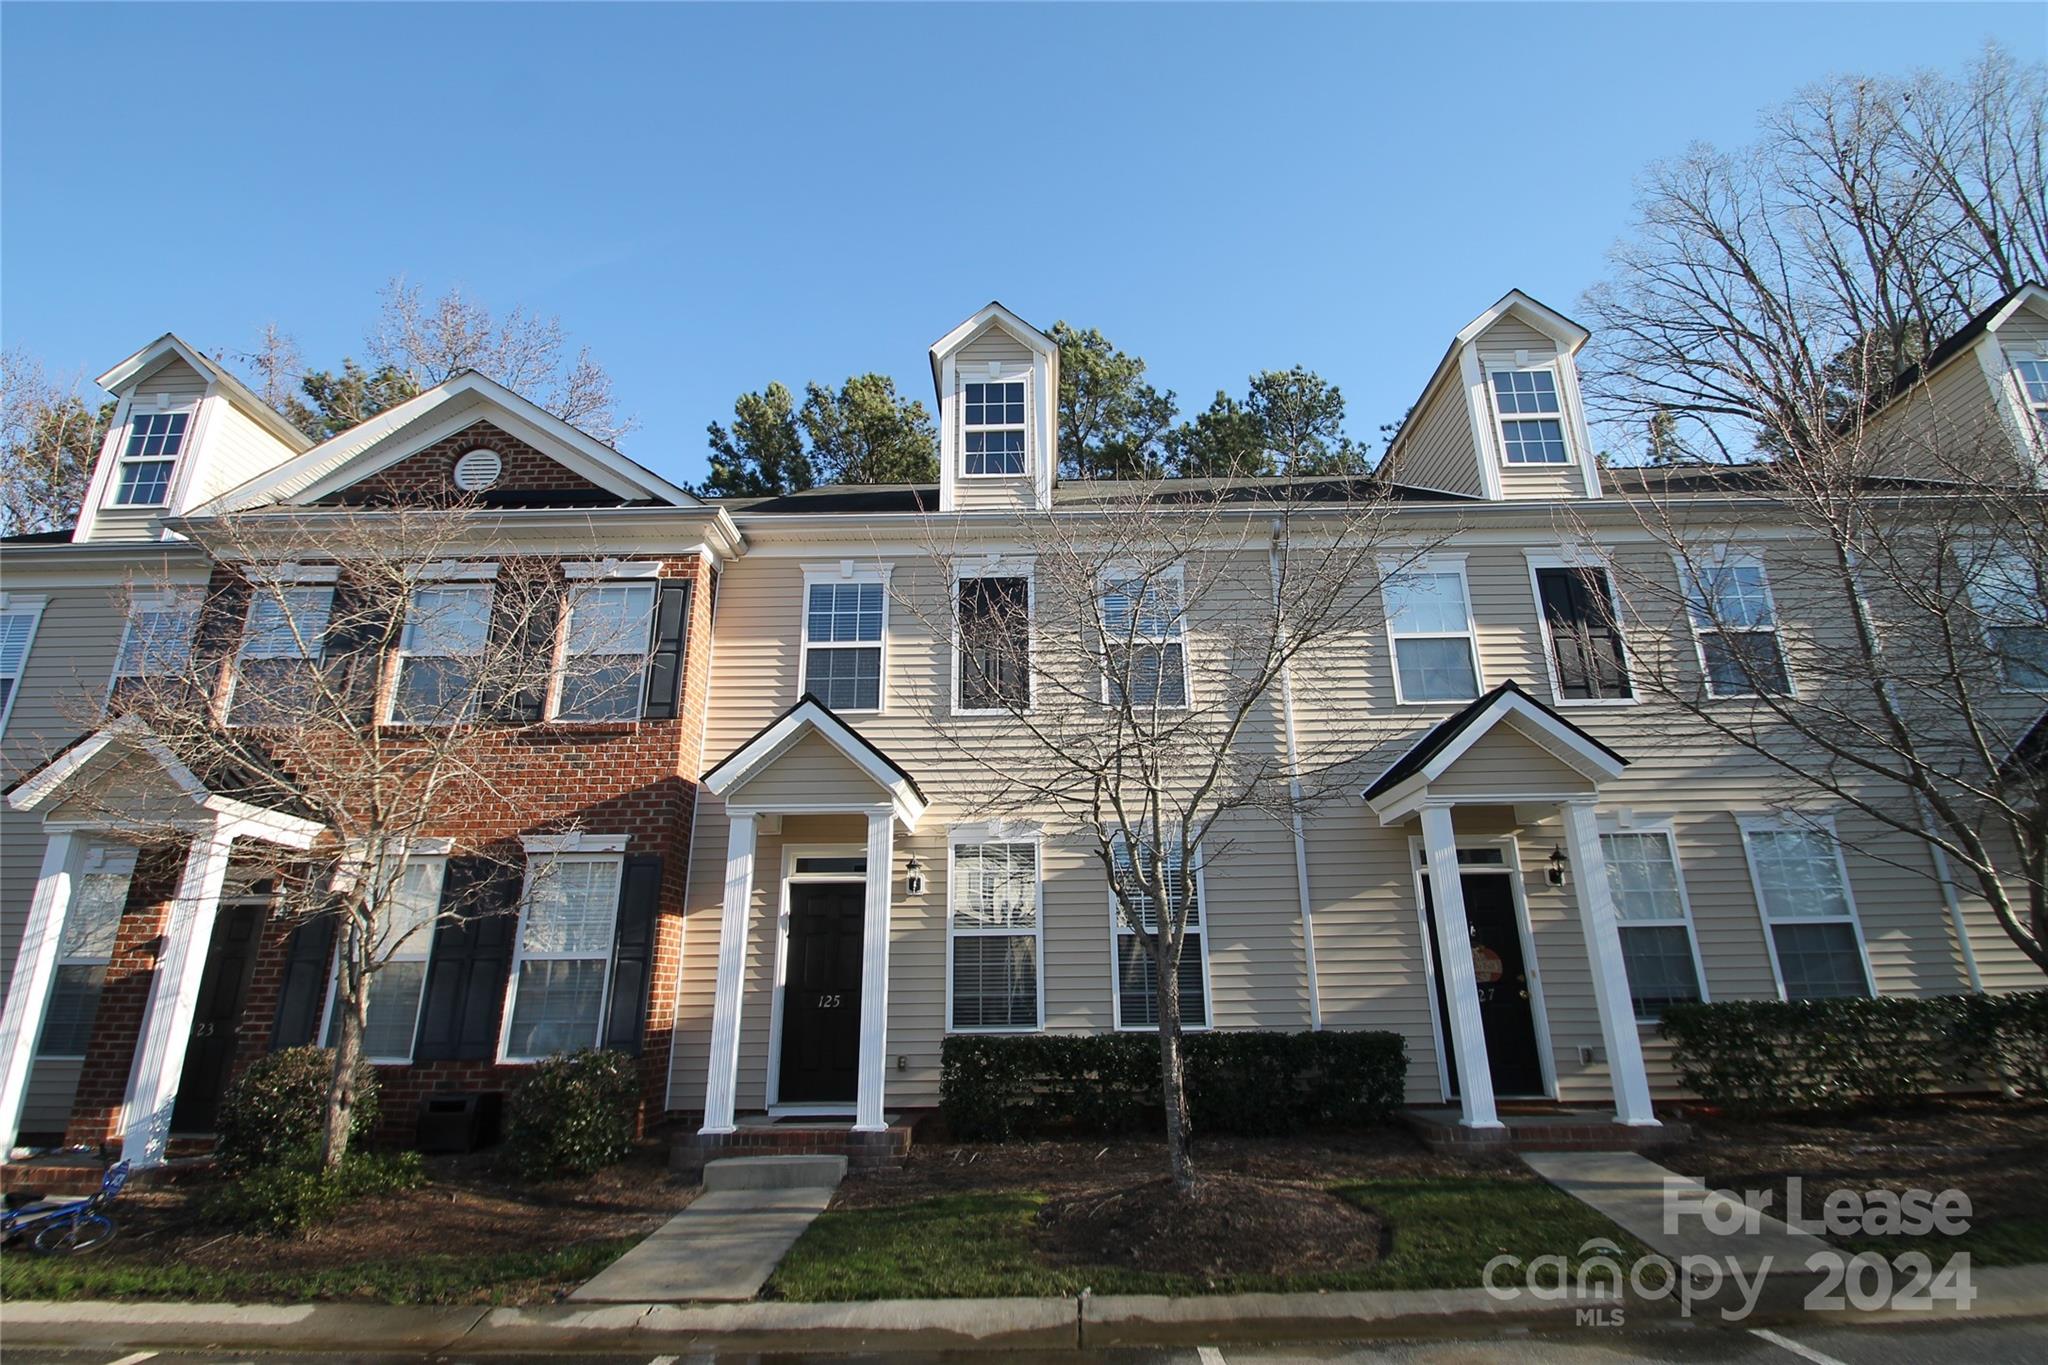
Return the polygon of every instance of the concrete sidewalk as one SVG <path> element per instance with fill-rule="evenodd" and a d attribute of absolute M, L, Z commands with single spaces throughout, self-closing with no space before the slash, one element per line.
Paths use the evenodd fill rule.
<path fill-rule="evenodd" d="M 1011 1347 L 1062 1349 L 1232 1341 L 1345 1340 L 1448 1332 L 1470 1326 L 1572 1328 L 1582 1303 L 1496 1300 L 1481 1289 L 1369 1293 L 886 1301 L 840 1304 L 757 1303 L 690 1306 L 654 1303 L 490 1309 L 334 1304 L 278 1305 L 9 1302 L 0 1306 L 0 1327 L 10 1347 L 261 1350 L 619 1352 L 680 1354 L 689 1350 L 895 1351 Z M 1978 1302 L 1968 1310 L 1862 1312 L 1808 1316 L 1805 1321 L 1860 1323 L 2048 1316 L 2048 1265 L 1975 1271 Z M 1790 1320 L 1795 1314 L 1776 1314 L 1741 1325 Z M 1656 1310 L 1631 1302 L 1631 1320 Z"/>
<path fill-rule="evenodd" d="M 1803 1270 L 1810 1255 L 1836 1251 L 1827 1241 L 1744 1206 L 1734 1199 L 1631 1152 L 1557 1151 L 1521 1153 L 1523 1162 L 1548 1181 L 1610 1219 L 1647 1246 L 1675 1261 L 1703 1258 L 1738 1266 L 1747 1274 L 1770 1268 Z M 1710 1219 L 1735 1229 L 1719 1233 L 1709 1226 Z M 1674 1208 L 1701 1212 L 1684 1212 L 1670 1216 Z"/>

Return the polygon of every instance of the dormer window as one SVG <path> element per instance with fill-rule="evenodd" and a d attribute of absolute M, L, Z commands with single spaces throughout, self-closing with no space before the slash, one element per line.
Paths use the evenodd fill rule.
<path fill-rule="evenodd" d="M 2015 374 L 2020 381 L 2025 402 L 2041 429 L 2041 436 L 2048 439 L 2048 359 L 2015 359 L 2013 365 Z"/>
<path fill-rule="evenodd" d="M 1022 380 L 969 382 L 964 386 L 963 473 L 968 476 L 1018 476 L 1025 472 L 1025 384 Z"/>
<path fill-rule="evenodd" d="M 1505 463 L 1513 465 L 1569 464 L 1555 371 L 1547 367 L 1532 369 L 1504 369 L 1492 371 L 1491 377 Z"/>
<path fill-rule="evenodd" d="M 151 507 L 163 505 L 168 499 L 172 476 L 191 415 L 188 411 L 137 413 L 130 422 L 126 443 L 120 457 L 113 503 L 118 506 Z"/>

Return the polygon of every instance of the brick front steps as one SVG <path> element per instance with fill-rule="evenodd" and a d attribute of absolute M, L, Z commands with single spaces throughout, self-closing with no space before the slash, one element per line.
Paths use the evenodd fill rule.
<path fill-rule="evenodd" d="M 1683 1143 L 1691 1138 L 1690 1124 L 1667 1117 L 1658 1127 L 1633 1127 L 1616 1123 L 1607 1111 L 1549 1108 L 1499 1113 L 1505 1128 L 1477 1130 L 1459 1126 L 1460 1110 L 1455 1106 L 1418 1106 L 1400 1111 L 1400 1119 L 1430 1149 L 1449 1154 L 1486 1154 L 1528 1151 L 1650 1151 Z"/>
<path fill-rule="evenodd" d="M 900 1163 L 909 1153 L 912 1140 L 910 1123 L 892 1115 L 890 1125 L 883 1133 L 858 1133 L 851 1131 L 851 1121 L 774 1122 L 756 1117 L 743 1118 L 732 1134 L 710 1135 L 688 1132 L 678 1137 L 671 1147 L 670 1169 L 687 1174 L 700 1173 L 707 1161 L 728 1157 L 765 1156 L 843 1156 L 853 1170 Z"/>

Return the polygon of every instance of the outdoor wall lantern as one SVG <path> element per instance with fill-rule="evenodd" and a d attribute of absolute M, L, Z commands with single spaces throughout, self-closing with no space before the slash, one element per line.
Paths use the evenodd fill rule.
<path fill-rule="evenodd" d="M 924 873 L 922 864 L 916 856 L 912 854 L 906 866 L 905 889 L 907 894 L 911 896 L 921 895 L 924 890 Z"/>
<path fill-rule="evenodd" d="M 1549 886 L 1561 887 L 1565 884 L 1569 864 L 1567 856 L 1562 852 L 1561 846 L 1555 845 L 1547 860 L 1546 877 Z"/>

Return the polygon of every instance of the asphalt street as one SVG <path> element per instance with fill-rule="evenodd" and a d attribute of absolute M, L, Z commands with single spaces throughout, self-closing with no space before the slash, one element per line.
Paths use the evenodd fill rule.
<path fill-rule="evenodd" d="M 1888 1365 L 1894 1362 L 1968 1361 L 1972 1365 L 2034 1365 L 2048 1358 L 2048 1319 L 1834 1327 L 1812 1324 L 1766 1329 L 1660 1327 L 1646 1330 L 1579 1331 L 1553 1335 L 1510 1331 L 1479 1337 L 1300 1344 L 1231 1343 L 1218 1346 L 1076 1352 L 970 1352 L 878 1355 L 727 1352 L 653 1356 L 594 1353 L 573 1358 L 608 1365 L 775 1365 L 796 1361 L 888 1362 L 892 1365 L 1052 1365 L 1056 1362 L 1083 1362 L 1087 1365 L 1309 1365 L 1537 1365 L 1653 1363 L 1665 1365 Z M 53 1350 L 7 1348 L 6 1365 L 230 1365 L 302 1361 L 328 1365 L 393 1365 L 403 1361 L 443 1365 L 537 1359 L 531 1354 L 494 1356 L 473 1354 L 361 1355 L 342 1349 L 329 1353 L 252 1353 Z"/>

